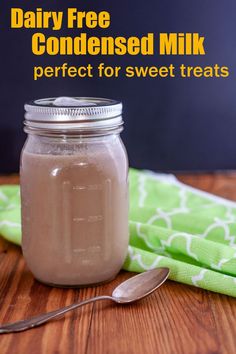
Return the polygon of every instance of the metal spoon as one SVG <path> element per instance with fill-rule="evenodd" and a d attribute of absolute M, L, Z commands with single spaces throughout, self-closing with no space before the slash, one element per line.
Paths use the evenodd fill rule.
<path fill-rule="evenodd" d="M 79 307 L 96 301 L 103 300 L 111 300 L 119 304 L 126 304 L 134 302 L 143 298 L 155 291 L 158 287 L 164 283 L 167 278 L 169 274 L 169 268 L 158 268 L 156 269 L 150 270 L 132 277 L 127 280 L 123 282 L 115 288 L 111 296 L 100 296 L 91 298 L 86 300 L 79 303 L 72 304 L 66 307 L 53 311 L 33 317 L 29 319 L 18 321 L 14 323 L 7 324 L 0 326 L 0 334 L 23 331 L 40 325 L 49 321 Z"/>

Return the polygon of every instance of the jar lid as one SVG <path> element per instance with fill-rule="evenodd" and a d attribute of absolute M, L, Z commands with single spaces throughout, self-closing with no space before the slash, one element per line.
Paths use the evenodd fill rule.
<path fill-rule="evenodd" d="M 55 98 L 47 98 L 31 101 L 25 104 L 25 125 L 32 128 L 53 129 L 59 130 L 62 129 L 77 129 L 114 128 L 123 124 L 121 115 L 122 113 L 122 103 L 118 101 L 104 98 L 82 97 L 59 97 Z"/>

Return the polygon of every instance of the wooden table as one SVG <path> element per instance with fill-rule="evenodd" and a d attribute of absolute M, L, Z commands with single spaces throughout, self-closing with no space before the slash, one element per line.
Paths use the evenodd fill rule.
<path fill-rule="evenodd" d="M 109 302 L 100 302 L 89 305 L 78 310 L 67 314 L 64 318 L 56 320 L 44 326 L 16 334 L 0 335 L 0 354 L 59 354 L 82 354 L 86 353 L 97 354 L 189 354 L 193 353 L 204 354 L 223 353 L 232 354 L 236 353 L 236 299 L 170 281 L 167 281 L 160 289 L 146 299 L 136 304 L 123 306 L 115 306 Z M 99 287 L 83 289 L 60 289 L 47 287 L 34 280 L 26 266 L 19 247 L 13 245 L 5 241 L 0 240 L 0 323 L 18 320 L 63 306 L 94 296 L 111 293 L 113 288 L 122 281 L 132 275 L 123 271 L 113 282 Z M 189 184 L 225 197 L 236 200 L 236 174 L 212 174 L 210 175 L 191 175 L 179 176 L 181 180 Z M 18 183 L 18 176 L 0 177 L 0 183 Z"/>

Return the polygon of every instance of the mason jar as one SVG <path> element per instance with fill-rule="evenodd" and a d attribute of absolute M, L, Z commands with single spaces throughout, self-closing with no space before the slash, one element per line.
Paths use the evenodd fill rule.
<path fill-rule="evenodd" d="M 25 104 L 25 131 L 28 136 L 22 152 L 20 172 L 22 211 L 22 250 L 27 264 L 37 280 L 53 286 L 75 287 L 92 285 L 109 281 L 115 277 L 121 268 L 126 256 L 128 244 L 128 162 L 125 148 L 120 137 L 123 125 L 122 116 L 122 104 L 117 101 L 102 98 L 61 97 L 36 100 Z"/>

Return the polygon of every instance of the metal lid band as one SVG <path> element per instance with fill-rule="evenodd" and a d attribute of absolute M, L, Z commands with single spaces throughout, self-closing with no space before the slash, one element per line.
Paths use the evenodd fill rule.
<path fill-rule="evenodd" d="M 60 97 L 56 98 L 49 98 L 32 101 L 25 104 L 25 114 L 26 124 L 29 125 L 33 122 L 38 125 L 47 123 L 48 126 L 59 123 L 72 124 L 70 123 L 81 125 L 88 124 L 91 126 L 96 125 L 103 126 L 114 125 L 115 119 L 119 125 L 122 121 L 121 115 L 122 113 L 122 103 L 111 99 L 86 97 Z"/>

